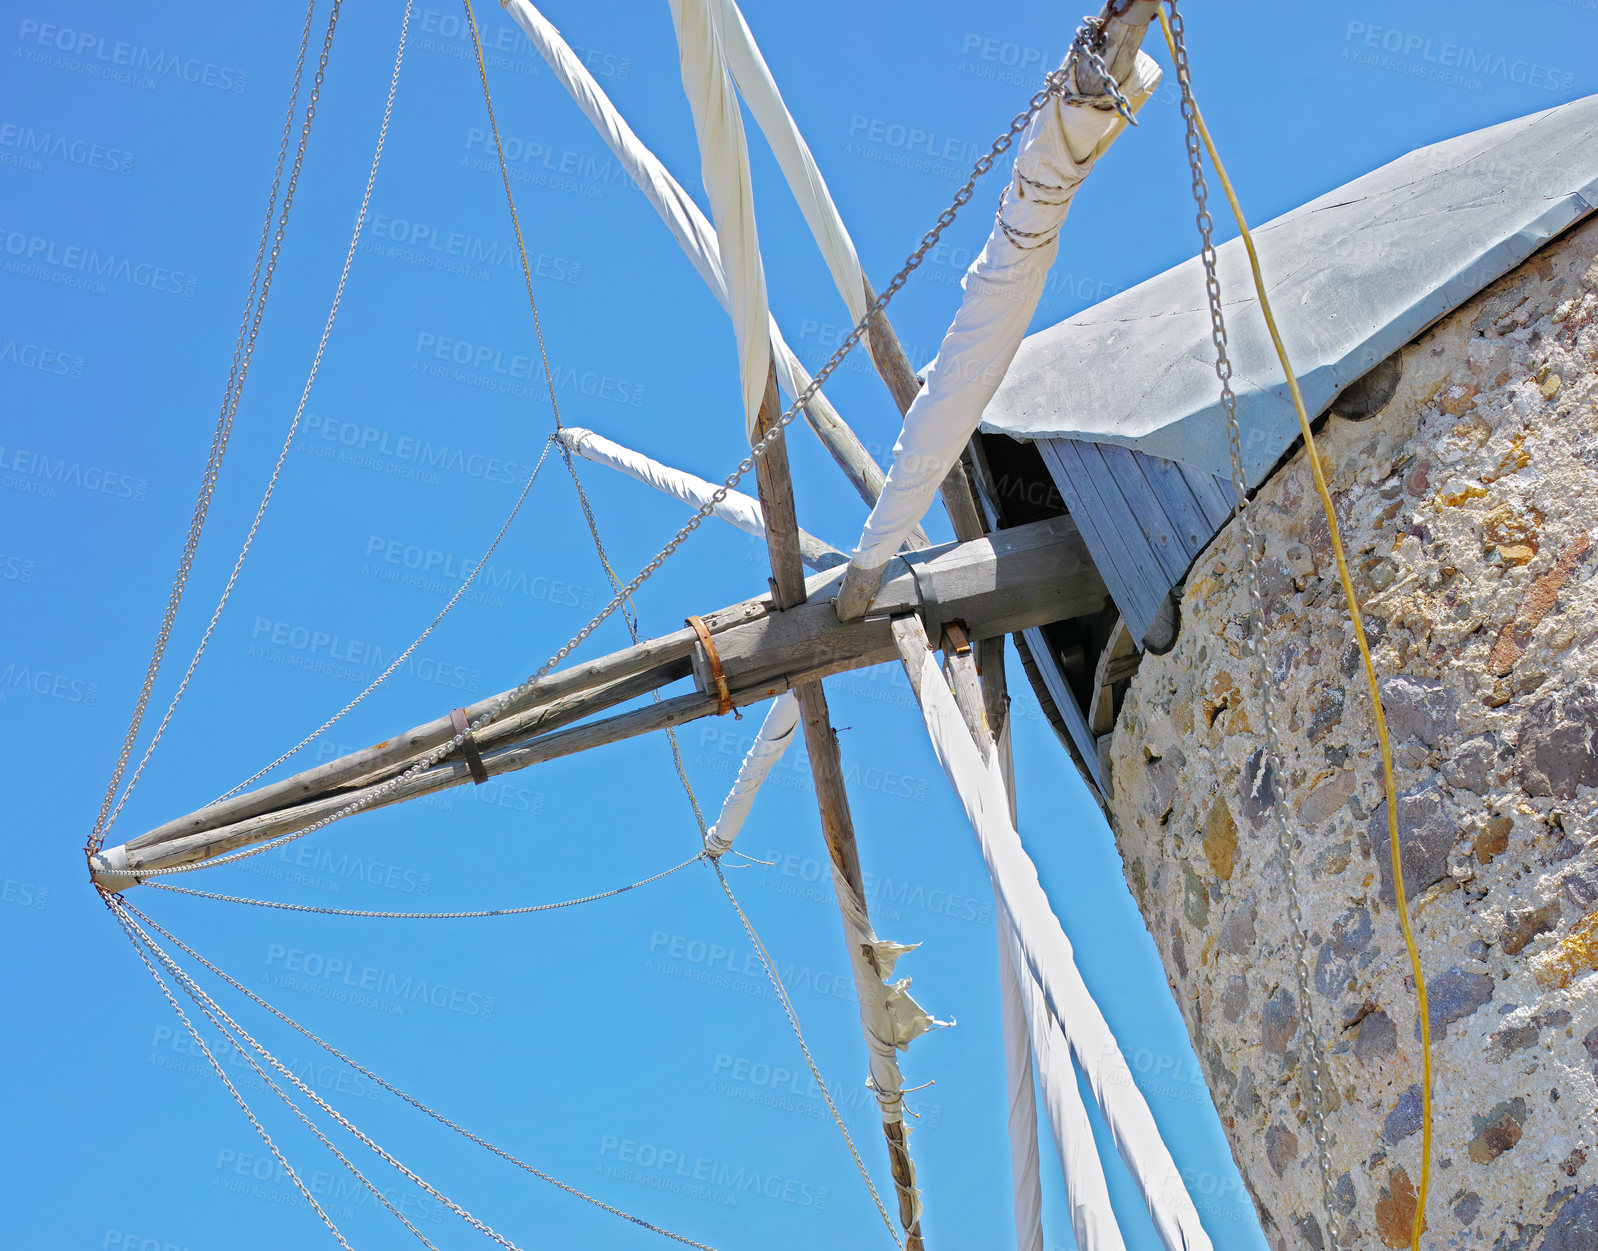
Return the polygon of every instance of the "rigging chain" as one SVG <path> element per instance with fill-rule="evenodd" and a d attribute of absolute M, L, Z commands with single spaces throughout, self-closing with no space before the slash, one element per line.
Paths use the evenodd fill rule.
<path fill-rule="evenodd" d="M 509 209 L 515 233 L 540 353 L 543 362 L 561 455 L 573 483 L 584 519 L 601 565 L 622 608 L 622 619 L 635 645 L 639 639 L 637 612 L 629 591 L 624 591 L 600 536 L 594 511 L 582 484 L 570 449 L 558 436 L 562 424 L 532 283 L 526 250 L 492 102 L 478 29 L 470 0 L 463 0 Z M 719 865 L 703 850 L 693 859 L 709 859 L 728 899 L 742 923 L 793 1030 L 807 1064 L 842 1135 L 854 1163 L 896 1247 L 903 1247 L 891 1218 L 814 1061 L 789 998 L 769 954 L 733 894 Z M 677 775 L 693 813 L 703 847 L 708 837 L 704 816 L 686 770 L 676 732 L 668 726 L 666 731 Z M 658 691 L 650 691 L 656 705 L 661 699 Z"/>
<path fill-rule="evenodd" d="M 713 1251 L 710 1247 L 655 1225 L 576 1189 L 471 1132 L 387 1081 L 284 1013 L 208 960 L 130 903 L 119 898 L 118 905 L 139 918 L 214 975 L 273 1016 L 362 1076 L 454 1132 L 535 1177 L 593 1206 L 667 1238 L 704 1251 Z"/>
<path fill-rule="evenodd" d="M 254 269 L 239 330 L 232 365 L 190 525 L 153 650 L 122 745 L 95 822 L 86 841 L 85 854 L 92 857 L 102 847 L 113 803 L 136 741 L 187 582 L 214 491 L 269 292 L 307 144 L 316 95 L 320 89 L 337 22 L 340 0 L 334 0 L 313 89 L 313 103 L 307 110 L 282 207 L 278 213 L 278 196 L 309 44 L 316 0 L 309 3 L 289 99 L 289 104 Z M 275 214 L 278 224 L 264 278 L 262 268 Z"/>
<path fill-rule="evenodd" d="M 107 827 L 114 823 L 133 791 L 185 693 L 235 587 L 282 472 L 309 399 L 340 305 L 362 233 L 384 148 L 403 60 L 413 0 L 407 0 L 380 128 L 358 213 L 332 301 L 301 395 L 256 512 L 216 606 L 184 674 L 144 754 L 110 816 Z M 317 103 L 314 95 L 308 110 L 307 128 Z"/>
<path fill-rule="evenodd" d="M 613 897 L 666 878 L 700 860 L 709 858 L 709 853 L 703 851 L 670 868 L 635 882 L 583 897 L 542 904 L 492 910 L 440 912 L 404 912 L 346 909 L 235 896 L 187 888 L 156 882 L 146 883 L 153 888 L 189 896 L 272 909 L 348 917 L 415 920 L 482 918 L 530 914 L 562 909 Z"/>
<path fill-rule="evenodd" d="M 1316 442 L 1297 379 L 1276 324 L 1253 239 L 1234 190 L 1195 100 L 1192 121 L 1207 150 L 1238 226 L 1248 258 L 1263 317 L 1282 366 L 1307 452 L 1312 478 L 1324 514 L 1351 625 L 1360 651 L 1371 703 L 1388 810 L 1390 864 L 1394 878 L 1396 905 L 1415 992 L 1422 1059 L 1422 1134 L 1420 1176 L 1409 1245 L 1417 1250 L 1424 1227 L 1426 1201 L 1429 1188 L 1432 1133 L 1432 1070 L 1429 1012 L 1424 975 L 1409 916 L 1400 851 L 1391 745 L 1380 695 L 1380 688 L 1357 597 L 1349 572 L 1336 513 L 1316 447 Z M 1171 25 L 1179 22 L 1173 4 L 1172 23 L 1159 14 L 1174 59 L 1178 40 L 1172 36 Z M 1324 1177 L 1331 1173 L 1325 1143 L 1318 1140 Z M 1334 1220 L 1332 1242 L 1338 1242 Z"/>
<path fill-rule="evenodd" d="M 487 113 L 516 242 L 542 365 L 550 400 L 560 454 L 573 483 L 586 524 L 613 594 L 622 596 L 621 582 L 610 561 L 599 533 L 594 513 L 579 476 L 570 450 L 557 436 L 563 425 L 531 276 L 531 270 L 490 91 L 479 31 L 470 0 L 463 0 Z M 703 842 L 706 832 L 703 815 L 687 775 L 676 731 L 668 726 L 666 732 L 676 771 L 691 807 Z M 634 644 L 639 641 L 636 606 L 629 595 L 623 596 L 622 619 Z M 658 704 L 661 698 L 658 692 L 651 692 L 652 700 Z"/>
<path fill-rule="evenodd" d="M 232 1030 L 283 1076 L 349 1133 L 410 1181 L 484 1235 L 502 1246 L 507 1251 L 523 1251 L 518 1246 L 435 1188 L 376 1142 L 308 1086 L 211 999 L 167 953 L 134 922 L 134 927 L 143 941 L 218 1029 L 232 1042 Z M 252 1066 L 292 1108 L 298 1109 L 251 1059 Z M 248 1052 L 239 1051 L 248 1060 Z"/>
<path fill-rule="evenodd" d="M 972 196 L 976 181 L 987 173 L 1047 102 L 1065 89 L 1064 75 L 1057 69 L 986 152 L 973 163 L 971 174 L 886 287 L 882 290 L 808 384 L 714 492 L 636 575 L 586 624 L 517 687 L 495 699 L 466 729 L 422 756 L 402 772 L 303 829 L 219 858 L 128 872 L 124 875 L 144 880 L 228 865 L 278 848 L 365 809 L 457 750 L 468 736 L 490 724 L 506 706 L 525 697 L 534 685 L 573 653 L 666 562 L 738 484 L 860 342 L 871 320 L 892 301 Z M 115 876 L 119 871 L 97 868 L 100 876 Z"/>

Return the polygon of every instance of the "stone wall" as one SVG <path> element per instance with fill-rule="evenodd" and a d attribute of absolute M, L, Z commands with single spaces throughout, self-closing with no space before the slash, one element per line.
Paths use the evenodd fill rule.
<path fill-rule="evenodd" d="M 1386 408 L 1363 422 L 1331 417 L 1319 445 L 1374 649 L 1395 755 L 1404 875 L 1431 1003 L 1436 1134 L 1425 1246 L 1558 1251 L 1598 1247 L 1598 577 L 1598 221 L 1563 236 L 1402 351 L 1402 379 Z M 1262 804 L 1245 795 L 1259 758 L 1257 694 L 1242 652 L 1246 615 L 1235 524 L 1215 539 L 1188 577 L 1176 649 L 1144 660 L 1119 715 L 1112 746 L 1113 817 L 1127 877 L 1154 938 L 1271 1246 L 1322 1248 L 1324 1219 L 1304 1093 L 1284 880 L 1268 805 L 1282 802 L 1297 834 L 1313 981 L 1335 1086 L 1329 1123 L 1339 1202 L 1356 1247 L 1408 1246 L 1421 1153 L 1417 1011 L 1390 881 L 1386 811 L 1370 706 L 1322 516 L 1302 450 L 1258 492 L 1267 646 L 1286 783 Z"/>

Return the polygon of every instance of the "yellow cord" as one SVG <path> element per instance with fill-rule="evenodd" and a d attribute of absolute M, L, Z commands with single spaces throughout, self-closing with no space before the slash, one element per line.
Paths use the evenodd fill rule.
<path fill-rule="evenodd" d="M 1432 1130 L 1432 1071 L 1428 1005 L 1424 978 L 1407 908 L 1398 836 L 1396 791 L 1391 748 L 1381 703 L 1378 681 L 1339 532 L 1338 523 L 1298 383 L 1273 315 L 1253 239 L 1226 171 L 1195 101 L 1195 122 L 1236 221 L 1249 261 L 1260 307 L 1288 385 L 1305 444 L 1315 486 L 1327 522 L 1338 571 L 1368 683 L 1381 755 L 1388 816 L 1391 864 L 1399 919 L 1416 990 L 1422 1053 L 1422 1161 L 1411 1238 L 1411 1251 L 1418 1251 L 1429 1184 Z M 1173 62 L 1178 54 L 1163 6 L 1156 10 Z"/>

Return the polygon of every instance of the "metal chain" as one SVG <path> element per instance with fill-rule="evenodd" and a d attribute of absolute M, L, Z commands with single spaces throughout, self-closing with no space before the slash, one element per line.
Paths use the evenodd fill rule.
<path fill-rule="evenodd" d="M 110 816 L 108 826 L 114 822 L 133 791 L 143 771 L 164 734 L 200 662 L 241 573 L 286 462 L 322 362 L 359 245 L 384 148 L 403 60 L 413 0 L 407 0 L 382 119 L 358 214 L 332 301 L 299 401 L 257 509 L 216 606 L 189 663 L 142 758 Z M 307 128 L 316 106 L 314 94 L 307 116 Z"/>
<path fill-rule="evenodd" d="M 512 525 L 539 474 L 555 436 L 550 436 L 523 488 L 492 542 L 454 593 L 424 630 L 365 688 L 319 727 L 294 746 L 212 802 L 216 803 L 232 797 L 282 764 L 318 738 L 360 703 L 397 671 L 442 622 L 472 585 Z"/>
<path fill-rule="evenodd" d="M 167 969 L 229 1047 L 245 1061 L 257 1076 L 297 1118 L 370 1194 L 431 1251 L 438 1249 L 327 1136 L 322 1130 L 239 1042 L 235 1035 L 218 1018 L 219 1008 L 145 932 L 128 918 L 118 917 L 132 927 L 129 937 L 136 935 Z M 251 1044 L 257 1051 L 262 1049 L 251 1039 Z"/>
<path fill-rule="evenodd" d="M 557 434 L 563 428 L 556 391 L 531 276 L 531 271 L 490 91 L 479 33 L 471 0 L 463 0 L 485 102 L 518 251 Z M 570 450 L 562 440 L 560 453 L 573 483 L 585 521 L 602 567 L 614 593 L 620 593 L 621 583 L 611 564 L 598 530 L 596 518 L 580 479 Z M 668 726 L 666 733 L 676 772 L 690 805 L 703 844 L 706 834 L 704 817 L 686 771 L 676 731 Z M 637 612 L 629 597 L 622 606 L 622 618 L 635 645 L 639 640 Z M 659 691 L 651 691 L 652 702 L 661 703 Z"/>
<path fill-rule="evenodd" d="M 1092 16 L 1084 18 L 1074 37 L 1066 63 L 1066 70 L 1074 69 L 1077 58 L 1086 60 L 1098 75 L 1116 111 L 1129 126 L 1137 126 L 1137 122 L 1130 103 L 1104 61 L 1102 55 L 1106 37 L 1105 24 L 1101 17 Z"/>
<path fill-rule="evenodd" d="M 643 879 L 598 893 L 562 901 L 502 909 L 444 912 L 405 912 L 345 909 L 235 896 L 154 882 L 148 883 L 151 888 L 196 897 L 273 909 L 347 917 L 416 920 L 463 919 L 524 915 L 562 909 L 613 897 L 666 878 L 708 856 L 708 852 L 701 852 L 672 867 Z"/>
<path fill-rule="evenodd" d="M 306 828 L 227 856 L 158 868 L 119 870 L 96 866 L 99 876 L 124 876 L 138 880 L 184 873 L 231 864 L 273 850 L 365 809 L 457 750 L 468 736 L 492 722 L 506 706 L 525 698 L 536 682 L 545 677 L 583 643 L 659 569 L 728 496 L 860 342 L 869 324 L 902 288 L 972 196 L 976 181 L 987 172 L 1047 102 L 1064 90 L 1064 75 L 1058 70 L 1051 73 L 1025 109 L 994 142 L 990 151 L 974 161 L 971 174 L 903 265 L 809 383 L 698 510 L 655 555 L 595 616 L 517 687 L 497 697 L 467 729 L 421 757 L 402 772 Z"/>
<path fill-rule="evenodd" d="M 564 1183 L 469 1131 L 382 1078 L 278 1009 L 205 958 L 129 902 L 119 899 L 118 905 L 138 917 L 218 978 L 353 1070 L 414 1108 L 463 1137 L 537 1178 L 593 1206 L 657 1234 L 703 1251 L 714 1251 L 707 1245 L 674 1233 L 606 1203 Z"/>
<path fill-rule="evenodd" d="M 297 106 L 316 2 L 310 0 L 294 73 L 285 122 L 255 264 L 238 333 L 233 360 L 190 525 L 163 618 L 121 748 L 96 819 L 85 843 L 85 855 L 92 856 L 103 846 L 106 825 L 145 713 L 186 585 L 229 438 L 236 405 L 236 393 L 252 353 L 260 307 L 265 301 L 272 276 L 269 270 L 264 287 L 261 282 L 262 268 L 278 207 L 278 196 Z M 303 156 L 305 132 L 295 159 L 296 174 Z M 331 42 L 333 26 L 331 21 L 323 50 Z M 252 311 L 257 313 L 251 325 Z"/>
<path fill-rule="evenodd" d="M 244 1040 L 252 1049 L 344 1129 L 385 1162 L 480 1233 L 501 1245 L 507 1251 L 523 1251 L 518 1246 L 435 1188 L 385 1149 L 309 1087 L 207 995 L 172 958 L 135 923 L 135 928 L 151 951 L 223 1034 L 231 1038 L 230 1030 Z"/>
<path fill-rule="evenodd" d="M 107 903 L 134 949 L 193 1040 L 278 1163 L 345 1251 L 354 1251 L 340 1231 L 320 1205 L 273 1140 L 213 1054 L 145 953 L 126 914 L 133 906 L 108 896 Z"/>
<path fill-rule="evenodd" d="M 1201 144 L 1182 19 L 1175 0 L 1168 0 L 1186 141 L 1212 331 L 1238 517 L 1245 585 L 1249 609 L 1246 648 L 1254 663 L 1265 743 L 1255 782 L 1256 796 L 1271 805 L 1286 882 L 1296 985 L 1307 1054 L 1308 1117 L 1315 1144 L 1330 1245 L 1342 1245 L 1341 1224 L 1335 1204 L 1333 1175 L 1325 1117 L 1328 1066 L 1313 1004 L 1307 954 L 1308 940 L 1295 864 L 1294 837 L 1287 824 L 1280 749 L 1274 716 L 1272 690 L 1263 640 L 1264 604 L 1257 567 L 1256 536 L 1249 502 L 1223 314 L 1212 219 L 1207 207 L 1208 190 L 1203 170 Z"/>

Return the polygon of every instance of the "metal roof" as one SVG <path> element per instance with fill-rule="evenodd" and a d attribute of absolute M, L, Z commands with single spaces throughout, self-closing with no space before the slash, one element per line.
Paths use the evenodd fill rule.
<path fill-rule="evenodd" d="M 1310 413 L 1324 411 L 1342 389 L 1598 205 L 1598 94 L 1411 152 L 1253 230 L 1278 321 Z M 1058 438 L 1120 445 L 1228 479 L 1230 471 L 1200 262 L 1196 257 L 1026 339 L 982 421 L 982 429 L 1028 439 Z M 1259 311 L 1241 240 L 1231 240 L 1218 250 L 1245 463 L 1251 487 L 1261 481 L 1299 434 L 1286 386 Z"/>

